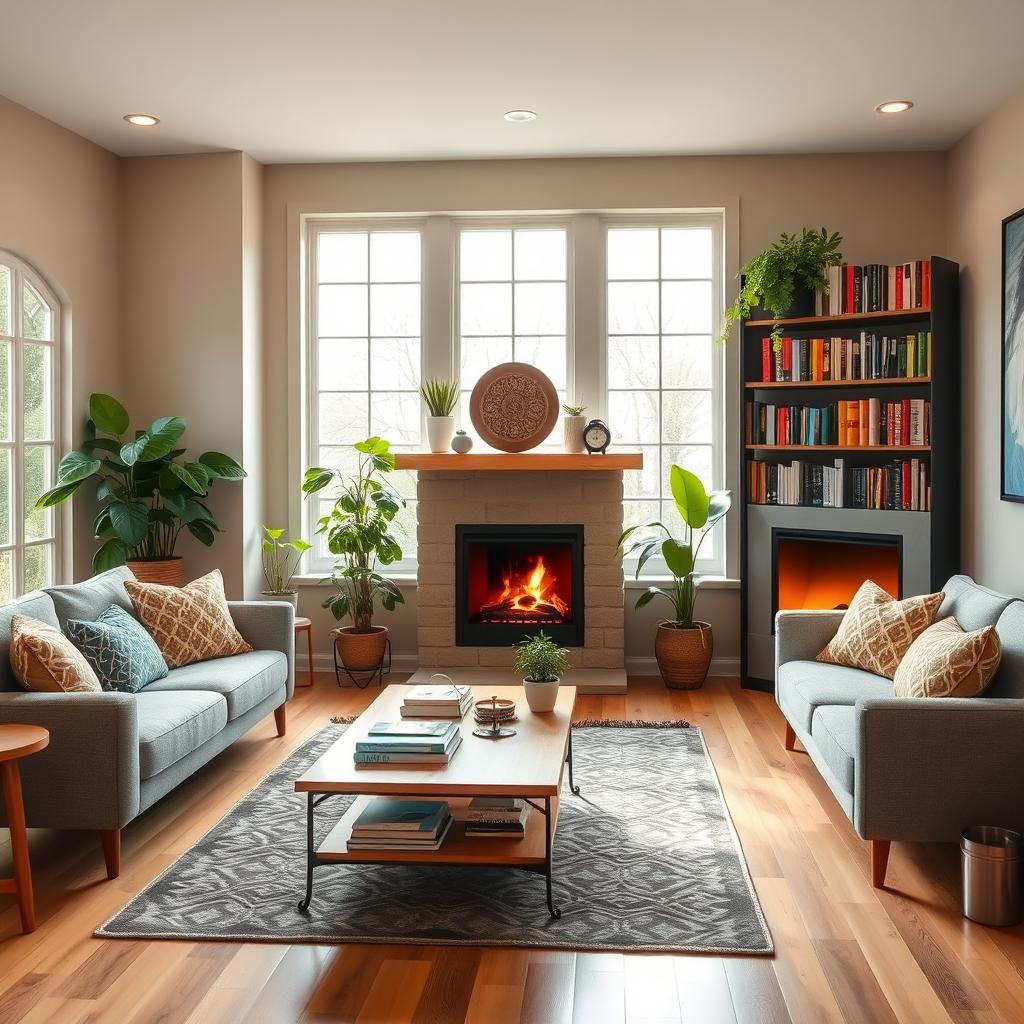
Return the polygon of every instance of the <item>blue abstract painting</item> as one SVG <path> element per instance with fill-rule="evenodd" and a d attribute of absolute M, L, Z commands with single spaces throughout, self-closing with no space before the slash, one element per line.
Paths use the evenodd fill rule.
<path fill-rule="evenodd" d="M 1002 373 L 1002 499 L 1010 501 L 1024 502 L 1024 209 L 1003 221 L 1003 338 Z"/>

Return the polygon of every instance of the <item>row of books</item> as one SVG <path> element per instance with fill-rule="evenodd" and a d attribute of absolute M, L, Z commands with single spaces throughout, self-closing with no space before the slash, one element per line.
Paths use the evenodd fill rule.
<path fill-rule="evenodd" d="M 357 765 L 426 764 L 436 765 L 449 763 L 463 741 L 459 726 L 451 721 L 421 721 L 404 719 L 397 722 L 384 721 L 375 723 L 364 738 L 355 742 L 354 761 Z"/>
<path fill-rule="evenodd" d="M 414 687 L 404 699 L 400 711 L 402 718 L 460 719 L 473 704 L 472 694 L 469 686 L 458 686 L 454 684 L 443 684 L 439 685 L 419 685 Z"/>
<path fill-rule="evenodd" d="M 745 405 L 745 442 L 754 445 L 835 445 L 847 447 L 927 446 L 930 442 L 930 402 L 924 399 L 904 399 L 886 402 L 873 398 L 857 400 L 842 400 L 823 406 L 781 405 L 752 401 Z"/>
<path fill-rule="evenodd" d="M 859 337 L 804 338 L 782 337 L 778 345 L 773 345 L 771 337 L 762 338 L 762 382 L 854 381 L 899 378 L 928 378 L 931 372 L 931 331 L 893 337 L 860 331 Z"/>
<path fill-rule="evenodd" d="M 796 460 L 786 464 L 751 461 L 748 465 L 748 496 L 752 504 L 840 508 L 880 509 L 910 511 L 929 511 L 931 498 L 927 463 L 921 459 L 895 460 L 882 467 L 845 467 L 845 459 L 835 459 L 834 465 Z"/>
<path fill-rule="evenodd" d="M 828 292 L 816 294 L 815 314 L 833 316 L 851 313 L 906 310 L 931 307 L 931 264 L 929 260 L 917 260 L 897 265 L 877 264 L 858 265 L 848 264 L 827 267 Z"/>
<path fill-rule="evenodd" d="M 474 797 L 466 804 L 459 804 L 454 808 L 444 801 L 418 800 L 401 800 L 378 798 L 370 800 L 353 823 L 347 846 L 348 851 L 379 850 L 434 851 L 440 848 L 455 821 L 464 822 L 464 835 L 494 838 L 522 838 L 525 834 L 525 825 L 528 809 L 524 800 L 510 797 Z"/>

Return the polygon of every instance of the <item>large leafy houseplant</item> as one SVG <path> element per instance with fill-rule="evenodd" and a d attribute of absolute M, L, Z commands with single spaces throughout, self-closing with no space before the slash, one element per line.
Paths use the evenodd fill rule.
<path fill-rule="evenodd" d="M 130 416 L 121 403 L 110 395 L 90 394 L 86 434 L 79 448 L 66 454 L 58 464 L 55 485 L 38 499 L 36 508 L 52 507 L 68 499 L 89 481 L 95 482 L 95 495 L 101 507 L 94 521 L 94 534 L 100 545 L 92 559 L 95 573 L 131 561 L 153 561 L 173 558 L 179 537 L 184 529 L 206 546 L 211 545 L 220 529 L 205 500 L 215 480 L 238 481 L 247 475 L 241 465 L 229 456 L 212 450 L 191 461 L 185 448 L 175 447 L 186 430 L 185 420 L 176 416 L 158 418 L 146 428 L 130 432 Z"/>
<path fill-rule="evenodd" d="M 817 231 L 805 228 L 798 234 L 783 233 L 780 239 L 749 261 L 741 271 L 742 286 L 735 302 L 725 310 L 720 336 L 721 341 L 726 341 L 735 323 L 749 317 L 752 308 L 759 305 L 774 318 L 783 318 L 790 309 L 798 288 L 811 292 L 828 290 L 827 267 L 842 262 L 841 246 L 843 239 L 840 233 L 830 233 L 824 227 Z M 770 336 L 777 342 L 781 336 L 781 325 L 775 324 Z"/>

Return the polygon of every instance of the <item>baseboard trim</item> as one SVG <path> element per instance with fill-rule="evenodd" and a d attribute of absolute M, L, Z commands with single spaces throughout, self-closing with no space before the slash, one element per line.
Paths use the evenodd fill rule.
<path fill-rule="evenodd" d="M 660 675 L 656 659 L 652 657 L 627 657 L 625 662 L 627 674 L 641 676 L 656 676 Z M 740 663 L 738 658 L 712 658 L 708 675 L 716 677 L 740 677 Z"/>

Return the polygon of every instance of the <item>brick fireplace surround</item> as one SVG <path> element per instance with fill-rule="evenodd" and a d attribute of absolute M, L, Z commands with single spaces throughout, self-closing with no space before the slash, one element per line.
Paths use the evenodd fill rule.
<path fill-rule="evenodd" d="M 399 468 L 418 469 L 418 672 L 413 678 L 419 681 L 435 671 L 447 671 L 458 681 L 498 681 L 508 674 L 512 659 L 512 647 L 457 646 L 455 639 L 455 526 L 460 523 L 499 524 L 583 524 L 585 636 L 583 648 L 569 648 L 574 669 L 572 681 L 584 692 L 625 692 L 623 568 L 614 551 L 623 526 L 623 469 L 640 465 L 640 455 L 596 456 L 567 456 L 532 454 L 513 456 L 449 456 L 399 455 Z M 527 469 L 530 460 L 545 460 L 543 470 Z"/>

